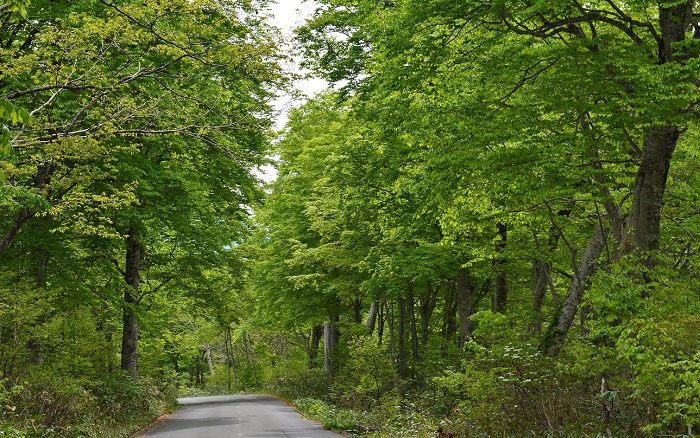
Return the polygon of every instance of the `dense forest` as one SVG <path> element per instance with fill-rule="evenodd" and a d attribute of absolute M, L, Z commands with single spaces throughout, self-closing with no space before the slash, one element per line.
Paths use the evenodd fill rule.
<path fill-rule="evenodd" d="M 630 437 L 691 436 L 700 433 L 700 283 L 697 272 L 700 231 L 700 4 L 693 0 L 547 0 L 319 0 L 315 14 L 296 30 L 294 44 L 306 68 L 333 86 L 292 111 L 283 130 L 273 133 L 271 99 L 294 84 L 279 31 L 267 24 L 265 0 L 160 0 L 152 2 L 13 0 L 0 5 L 0 327 L 0 436 L 125 436 L 172 408 L 175 396 L 254 392 L 278 394 L 327 427 L 371 437 Z M 278 168 L 277 180 L 264 186 L 255 170 L 272 160 Z"/>

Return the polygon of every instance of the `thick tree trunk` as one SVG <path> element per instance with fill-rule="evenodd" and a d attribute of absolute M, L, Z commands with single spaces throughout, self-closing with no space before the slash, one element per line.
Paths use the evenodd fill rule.
<path fill-rule="evenodd" d="M 332 358 L 332 354 L 338 340 L 338 334 L 336 324 L 338 318 L 332 315 L 328 322 L 324 323 L 324 370 L 331 376 L 333 377 L 335 365 Z"/>
<path fill-rule="evenodd" d="M 574 267 L 574 277 L 570 285 L 563 303 L 549 329 L 544 341 L 544 349 L 549 356 L 553 357 L 557 356 L 565 340 L 566 336 L 570 329 L 580 304 L 589 279 L 595 270 L 595 266 L 596 261 L 601 254 L 605 245 L 605 234 L 603 229 L 600 225 L 596 225 L 589 242 L 582 256 L 579 265 Z"/>
<path fill-rule="evenodd" d="M 464 345 L 471 337 L 473 329 L 473 322 L 470 320 L 473 313 L 473 305 L 474 301 L 473 292 L 473 288 L 469 270 L 465 268 L 460 268 L 458 272 L 457 283 L 457 298 L 459 321 L 459 344 L 461 349 Z"/>
<path fill-rule="evenodd" d="M 134 228 L 130 228 L 127 233 L 126 244 L 126 257 L 125 280 L 128 286 L 124 293 L 123 324 L 121 354 L 121 369 L 128 372 L 135 379 L 137 375 L 138 359 L 138 354 L 137 350 L 139 334 L 136 313 L 137 300 L 140 284 L 140 266 L 145 254 L 145 249 L 139 238 L 138 232 Z"/>
<path fill-rule="evenodd" d="M 655 264 L 654 258 L 648 255 L 648 251 L 654 251 L 659 248 L 661 207 L 671 161 L 679 135 L 677 127 L 656 127 L 651 129 L 644 139 L 642 159 L 635 180 L 632 205 L 626 229 L 626 239 L 622 254 L 638 251 L 644 265 L 648 268 L 652 268 Z"/>
<path fill-rule="evenodd" d="M 378 302 L 373 302 L 370 307 L 368 317 L 366 322 L 366 326 L 369 330 L 369 333 L 372 334 L 375 328 L 380 306 Z"/>
<path fill-rule="evenodd" d="M 493 265 L 495 273 L 494 291 L 494 295 L 492 303 L 492 311 L 495 313 L 504 313 L 507 305 L 507 294 L 508 294 L 506 273 L 502 271 L 502 266 L 507 262 L 503 257 L 494 260 Z M 502 253 L 506 246 L 507 242 L 507 225 L 500 223 L 497 224 L 498 233 L 501 241 L 496 244 L 495 249 L 497 253 Z"/>

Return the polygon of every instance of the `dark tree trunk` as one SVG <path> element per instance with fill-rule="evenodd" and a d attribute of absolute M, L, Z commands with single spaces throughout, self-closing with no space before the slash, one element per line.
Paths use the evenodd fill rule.
<path fill-rule="evenodd" d="M 544 297 L 551 281 L 551 263 L 539 260 L 533 263 L 533 277 L 534 281 L 532 307 L 532 318 L 528 328 L 529 335 L 535 337 L 540 333 L 542 321 L 542 308 Z M 554 305 L 555 312 L 556 312 L 559 304 L 555 302 Z"/>
<path fill-rule="evenodd" d="M 406 308 L 406 300 L 400 296 L 397 301 L 398 312 L 397 331 L 397 357 L 399 374 L 402 378 L 406 377 L 407 364 L 406 363 L 405 338 Z"/>
<path fill-rule="evenodd" d="M 353 311 L 354 321 L 357 325 L 362 323 L 361 313 L 362 309 L 362 302 L 360 299 L 356 299 L 354 300 L 353 301 Z"/>
<path fill-rule="evenodd" d="M 378 345 L 381 346 L 383 342 L 383 338 L 385 322 L 385 316 L 386 318 L 385 311 L 385 306 L 378 303 L 379 310 L 378 329 Z"/>
<path fill-rule="evenodd" d="M 3 238 L 0 242 L 0 254 L 1 256 L 12 241 L 20 229 L 24 224 L 32 215 L 32 214 L 28 208 L 23 208 L 20 212 L 12 225 Z"/>
<path fill-rule="evenodd" d="M 140 266 L 145 254 L 145 249 L 139 238 L 138 232 L 134 228 L 130 228 L 127 233 L 126 244 L 126 257 L 125 280 L 128 286 L 125 289 L 124 296 L 122 341 L 121 352 L 121 369 L 128 372 L 135 379 L 137 375 L 138 359 L 138 354 L 137 350 L 139 334 L 136 313 L 140 283 Z"/>
<path fill-rule="evenodd" d="M 549 328 L 543 344 L 544 349 L 549 356 L 553 357 L 557 356 L 565 340 L 567 334 L 573 322 L 589 279 L 595 270 L 595 266 L 596 261 L 601 254 L 605 245 L 605 235 L 604 231 L 600 225 L 596 225 L 590 240 L 582 256 L 579 265 L 574 267 L 574 276 L 562 305 Z"/>
<path fill-rule="evenodd" d="M 386 295 L 384 295 L 384 306 L 386 314 L 387 323 L 389 327 L 390 342 L 390 346 L 392 362 L 395 365 L 397 362 L 397 347 L 395 330 L 394 323 L 394 319 L 393 306 L 390 305 L 387 300 Z"/>
<path fill-rule="evenodd" d="M 680 133 L 676 127 L 656 127 L 651 129 L 644 139 L 642 159 L 635 181 L 632 205 L 626 229 L 626 241 L 623 247 L 623 254 L 636 250 L 642 258 L 642 263 L 648 268 L 652 268 L 655 264 L 654 258 L 648 255 L 648 251 L 654 251 L 659 248 L 661 207 L 666 185 L 671 160 Z"/>
<path fill-rule="evenodd" d="M 465 268 L 460 268 L 458 272 L 457 283 L 457 299 L 459 319 L 459 342 L 460 348 L 464 346 L 465 342 L 471 338 L 473 329 L 473 323 L 470 316 L 473 314 L 473 305 L 474 301 L 473 292 L 473 288 L 469 270 Z"/>
<path fill-rule="evenodd" d="M 493 260 L 493 265 L 495 273 L 494 291 L 494 295 L 492 303 L 492 311 L 495 313 L 501 313 L 505 312 L 507 304 L 507 296 L 508 292 L 507 287 L 507 279 L 502 267 L 507 261 L 502 257 Z M 501 241 L 496 244 L 495 249 L 497 253 L 502 253 L 506 246 L 507 242 L 507 225 L 500 223 L 497 224 L 498 233 Z"/>
<path fill-rule="evenodd" d="M 452 339 L 457 331 L 457 325 L 455 317 L 457 311 L 456 309 L 457 305 L 456 300 L 456 283 L 453 281 L 449 281 L 445 290 L 445 298 L 443 312 L 443 319 L 442 334 L 445 339 Z"/>
<path fill-rule="evenodd" d="M 417 329 L 417 324 L 415 312 L 415 302 L 413 286 L 411 283 L 408 288 L 407 293 L 407 297 L 406 301 L 407 305 L 407 312 L 409 317 L 410 327 L 411 341 L 412 357 L 415 361 L 419 360 L 418 338 Z"/>
<path fill-rule="evenodd" d="M 421 339 L 423 344 L 427 344 L 429 332 L 429 326 L 430 320 L 436 305 L 438 288 L 434 288 L 432 282 L 429 281 L 426 286 L 425 293 L 419 298 L 420 302 L 421 330 Z"/>
<path fill-rule="evenodd" d="M 308 362 L 307 366 L 309 369 L 314 368 L 317 356 L 318 356 L 318 351 L 320 344 L 320 342 L 324 335 L 324 325 L 318 325 L 313 327 L 312 331 L 311 344 L 309 348 L 308 355 Z"/>

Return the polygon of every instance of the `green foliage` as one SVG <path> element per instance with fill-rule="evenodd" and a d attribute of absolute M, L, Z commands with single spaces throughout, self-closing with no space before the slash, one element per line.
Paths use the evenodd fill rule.
<path fill-rule="evenodd" d="M 358 423 L 359 413 L 349 410 L 341 409 L 317 399 L 307 398 L 303 398 L 292 401 L 297 410 L 302 412 L 310 418 L 320 422 L 328 429 L 341 432 L 353 431 Z"/>

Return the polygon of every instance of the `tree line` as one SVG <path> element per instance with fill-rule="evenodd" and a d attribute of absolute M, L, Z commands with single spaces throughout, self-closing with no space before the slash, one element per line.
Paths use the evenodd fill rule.
<path fill-rule="evenodd" d="M 456 421 L 450 428 L 455 436 L 512 435 L 641 436 L 659 434 L 693 434 L 698 425 L 698 344 L 692 340 L 697 323 L 697 180 L 699 21 L 696 1 L 587 2 L 369 1 L 323 0 L 312 19 L 296 31 L 308 67 L 337 86 L 337 91 L 319 97 L 294 112 L 278 143 L 280 173 L 259 216 L 253 285 L 263 320 L 306 335 L 309 367 L 322 367 L 335 379 L 333 401 L 362 411 L 382 404 L 384 397 L 424 401 L 424 409 Z M 326 358 L 315 360 L 323 338 Z M 424 394 L 440 391 L 439 403 Z"/>

